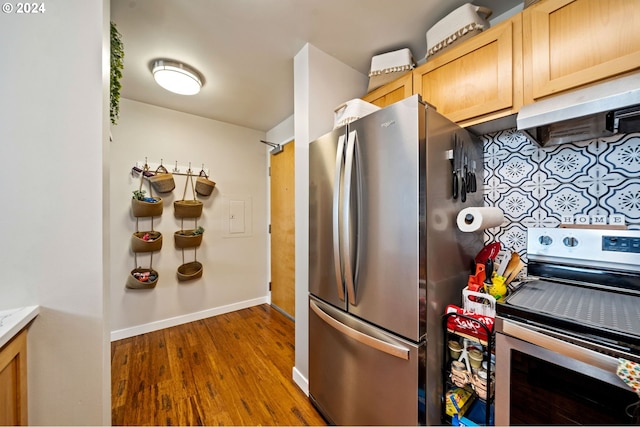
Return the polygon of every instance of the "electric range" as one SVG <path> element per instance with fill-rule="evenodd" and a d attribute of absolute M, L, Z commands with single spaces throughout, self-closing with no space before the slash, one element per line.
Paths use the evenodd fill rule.
<path fill-rule="evenodd" d="M 512 294 L 496 307 L 497 317 L 511 320 L 544 329 L 551 334 L 561 334 L 565 340 L 577 339 L 584 345 L 618 351 L 627 356 L 636 356 L 640 361 L 640 231 L 631 230 L 576 229 L 572 228 L 529 228 L 527 242 L 528 276 Z"/>

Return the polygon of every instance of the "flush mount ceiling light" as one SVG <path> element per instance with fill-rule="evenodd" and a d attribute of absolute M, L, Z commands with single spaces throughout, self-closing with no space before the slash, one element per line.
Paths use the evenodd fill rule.
<path fill-rule="evenodd" d="M 203 79 L 200 73 L 187 65 L 180 62 L 164 59 L 153 60 L 151 68 L 155 81 L 165 89 L 178 94 L 187 95 L 193 95 L 199 92 L 203 83 Z"/>

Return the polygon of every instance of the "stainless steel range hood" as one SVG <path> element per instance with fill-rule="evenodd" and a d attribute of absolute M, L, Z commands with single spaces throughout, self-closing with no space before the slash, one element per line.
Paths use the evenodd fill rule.
<path fill-rule="evenodd" d="M 523 106 L 517 116 L 517 129 L 522 131 L 530 138 L 542 146 L 546 146 L 586 140 L 619 133 L 640 132 L 640 73 L 638 73 L 560 95 Z"/>

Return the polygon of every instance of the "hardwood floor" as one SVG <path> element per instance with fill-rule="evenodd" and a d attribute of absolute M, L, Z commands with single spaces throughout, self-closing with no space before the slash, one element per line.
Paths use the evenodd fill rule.
<path fill-rule="evenodd" d="M 113 342 L 111 350 L 112 378 L 112 425 L 327 425 L 291 377 L 294 360 L 294 323 L 267 304 Z"/>

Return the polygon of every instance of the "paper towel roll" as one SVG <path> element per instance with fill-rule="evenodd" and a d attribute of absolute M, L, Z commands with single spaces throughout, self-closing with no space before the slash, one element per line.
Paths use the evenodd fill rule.
<path fill-rule="evenodd" d="M 459 229 L 464 232 L 474 232 L 479 230 L 483 230 L 501 225 L 504 219 L 503 211 L 499 208 L 493 207 L 470 207 L 461 210 L 458 214 L 456 223 Z"/>

